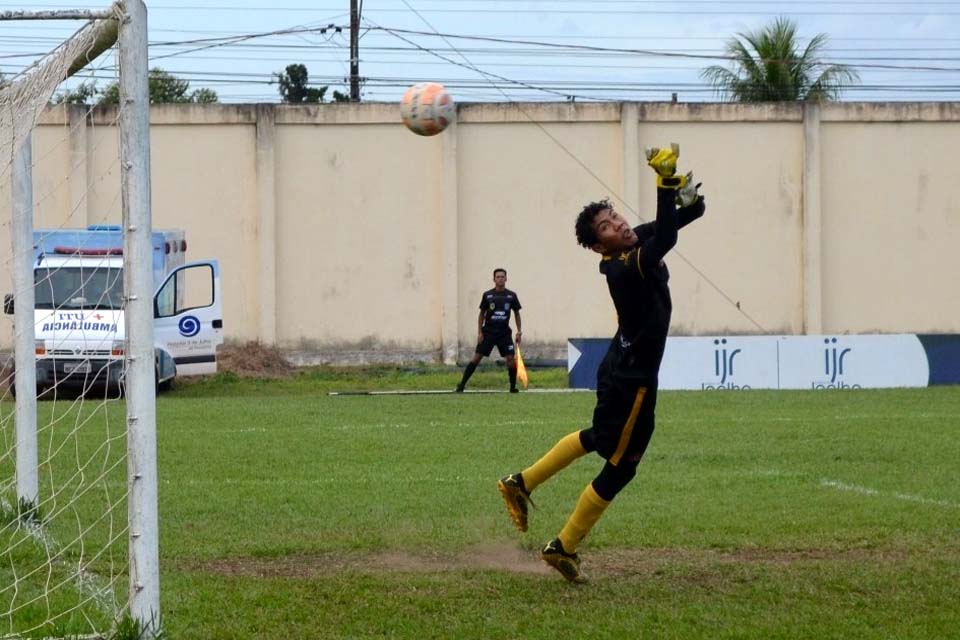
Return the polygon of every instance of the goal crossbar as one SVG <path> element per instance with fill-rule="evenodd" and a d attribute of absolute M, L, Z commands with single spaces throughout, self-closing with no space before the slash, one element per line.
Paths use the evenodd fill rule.
<path fill-rule="evenodd" d="M 59 10 L 37 11 L 15 10 L 0 12 L 0 21 L 21 20 L 68 20 L 72 19 L 87 20 L 107 19 L 113 17 L 113 9 L 101 10 L 88 10 L 78 9 L 76 10 Z"/>

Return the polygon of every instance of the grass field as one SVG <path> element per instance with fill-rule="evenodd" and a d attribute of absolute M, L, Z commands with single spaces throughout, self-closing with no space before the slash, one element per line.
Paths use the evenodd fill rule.
<path fill-rule="evenodd" d="M 260 381 L 223 377 L 181 387 L 158 401 L 162 611 L 170 638 L 749 638 L 950 638 L 960 630 L 960 388 L 827 392 L 661 392 L 657 431 L 635 481 L 616 500 L 580 549 L 591 584 L 571 586 L 537 559 L 536 550 L 561 528 L 581 490 L 602 467 L 597 456 L 585 457 L 536 491 L 529 533 L 513 531 L 494 483 L 499 476 L 530 464 L 562 436 L 589 423 L 594 397 L 589 393 L 423 395 L 419 396 L 328 396 L 330 390 L 452 388 L 460 376 L 453 368 L 322 370 L 280 380 Z M 504 388 L 503 370 L 479 370 L 470 388 Z M 531 371 L 534 386 L 559 387 L 565 384 L 564 370 Z M 107 409 L 121 419 L 122 404 Z"/>

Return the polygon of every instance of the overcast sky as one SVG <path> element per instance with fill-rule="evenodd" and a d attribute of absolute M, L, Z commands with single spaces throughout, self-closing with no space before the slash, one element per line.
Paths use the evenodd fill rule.
<path fill-rule="evenodd" d="M 675 91 L 681 101 L 710 101 L 717 97 L 698 75 L 709 64 L 725 64 L 723 46 L 736 33 L 759 29 L 783 15 L 796 21 L 802 44 L 820 32 L 830 37 L 825 59 L 853 66 L 860 74 L 861 86 L 844 93 L 843 100 L 952 101 L 960 92 L 960 2 L 947 0 L 906 3 L 887 0 L 806 0 L 802 2 L 710 0 L 669 3 L 655 0 L 363 0 L 360 75 L 366 79 L 361 98 L 372 101 L 396 101 L 407 84 L 428 80 L 444 82 L 459 101 L 588 100 L 669 100 Z M 344 81 L 349 72 L 349 0 L 273 0 L 213 0 L 148 0 L 151 67 L 160 67 L 190 81 L 191 88 L 212 87 L 224 102 L 277 102 L 280 98 L 272 75 L 291 63 L 305 63 L 312 83 L 347 92 Z M 82 25 L 74 22 L 0 22 L 0 69 L 9 77 L 22 72 L 32 61 Z M 84 1 L 68 3 L 0 1 L 0 11 L 109 7 L 108 2 Z M 103 87 L 115 77 L 114 56 L 104 56 L 91 73 Z M 237 42 L 235 36 L 255 36 Z"/>

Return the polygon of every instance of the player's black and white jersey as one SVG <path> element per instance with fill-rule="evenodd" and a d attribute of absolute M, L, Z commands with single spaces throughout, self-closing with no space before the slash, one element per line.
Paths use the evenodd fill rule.
<path fill-rule="evenodd" d="M 509 323 L 511 311 L 521 309 L 522 307 L 516 293 L 508 289 L 499 292 L 494 288 L 483 293 L 479 307 L 484 313 L 483 331 L 487 334 L 496 335 L 511 332 Z"/>

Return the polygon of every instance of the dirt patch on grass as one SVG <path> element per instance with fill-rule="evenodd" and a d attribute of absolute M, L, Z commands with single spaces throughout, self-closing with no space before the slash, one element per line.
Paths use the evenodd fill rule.
<path fill-rule="evenodd" d="M 275 347 L 269 346 L 257 341 L 247 342 L 228 342 L 221 346 L 218 352 L 218 371 L 231 373 L 240 377 L 269 378 L 279 378 L 289 376 L 295 371 L 295 367 L 286 359 L 281 351 Z"/>
<path fill-rule="evenodd" d="M 311 578 L 337 573 L 439 573 L 467 570 L 496 570 L 514 573 L 545 574 L 551 571 L 534 553 L 520 549 L 508 543 L 473 548 L 458 554 L 423 553 L 416 554 L 394 551 L 372 554 L 351 553 L 283 556 L 278 558 L 237 558 L 191 563 L 185 567 L 190 570 L 235 577 Z"/>
<path fill-rule="evenodd" d="M 456 571 L 499 571 L 522 574 L 549 574 L 553 571 L 540 560 L 537 551 L 518 548 L 513 542 L 503 542 L 472 548 L 456 554 L 416 553 L 393 551 L 372 554 L 350 553 L 284 556 L 277 558 L 232 558 L 186 564 L 188 570 L 234 577 L 309 578 L 327 576 L 333 573 L 440 573 Z M 725 551 L 680 549 L 679 548 L 584 551 L 582 568 L 590 575 L 612 577 L 640 576 L 653 578 L 663 576 L 695 583 L 711 583 L 725 580 L 724 576 L 732 567 L 784 567 L 822 562 L 889 563 L 904 560 L 910 554 L 898 551 L 862 549 L 811 549 L 789 550 L 752 549 Z"/>

